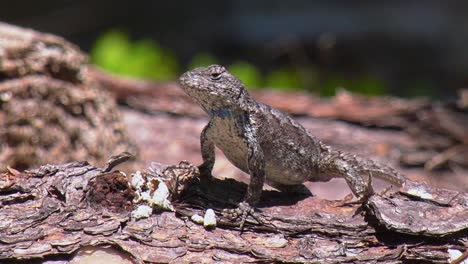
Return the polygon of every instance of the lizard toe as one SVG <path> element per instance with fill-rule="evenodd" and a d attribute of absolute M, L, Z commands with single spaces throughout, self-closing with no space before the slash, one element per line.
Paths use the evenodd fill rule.
<path fill-rule="evenodd" d="M 249 215 L 253 217 L 255 219 L 257 219 L 254 214 L 254 208 L 250 206 L 247 202 L 242 202 L 240 203 L 239 203 L 238 207 L 234 209 L 225 209 L 222 211 L 222 215 L 232 221 L 239 220 L 239 225 L 241 233 L 242 232 L 246 221 Z"/>

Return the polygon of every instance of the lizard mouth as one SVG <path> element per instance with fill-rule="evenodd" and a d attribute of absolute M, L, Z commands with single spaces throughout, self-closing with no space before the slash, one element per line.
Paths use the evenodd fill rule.
<path fill-rule="evenodd" d="M 185 72 L 179 79 L 179 83 L 182 88 L 187 92 L 205 91 L 210 90 L 203 85 L 204 81 L 203 77 L 195 73 L 191 72 Z"/>

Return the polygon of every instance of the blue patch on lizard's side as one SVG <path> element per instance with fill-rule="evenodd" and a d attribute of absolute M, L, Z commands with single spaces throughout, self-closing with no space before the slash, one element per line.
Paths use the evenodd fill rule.
<path fill-rule="evenodd" d="M 231 110 L 227 109 L 220 108 L 222 109 L 213 109 L 210 114 L 211 114 L 212 117 L 218 117 L 223 119 L 225 118 L 229 118 L 233 115 Z"/>

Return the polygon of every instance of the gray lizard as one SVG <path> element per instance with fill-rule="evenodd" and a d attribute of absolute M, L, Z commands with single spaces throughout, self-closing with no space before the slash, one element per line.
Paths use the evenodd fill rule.
<path fill-rule="evenodd" d="M 387 166 L 334 149 L 326 145 L 308 133 L 306 129 L 286 114 L 267 105 L 255 101 L 246 90 L 242 82 L 220 65 L 212 65 L 208 67 L 197 68 L 183 74 L 180 78 L 180 84 L 188 95 L 204 109 L 211 119 L 201 133 L 201 151 L 203 162 L 199 167 L 201 175 L 210 176 L 215 160 L 215 146 L 221 149 L 230 162 L 243 171 L 250 174 L 250 181 L 245 199 L 241 210 L 251 210 L 259 201 L 264 182 L 281 191 L 295 192 L 302 189 L 302 183 L 307 181 L 318 182 L 328 181 L 335 177 L 343 177 L 355 195 L 361 202 L 373 194 L 371 183 L 371 176 L 375 176 L 400 186 L 404 184 L 406 179 L 395 170 Z"/>

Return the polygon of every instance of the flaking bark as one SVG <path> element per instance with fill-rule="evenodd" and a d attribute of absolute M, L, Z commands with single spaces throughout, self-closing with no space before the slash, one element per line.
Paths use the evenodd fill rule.
<path fill-rule="evenodd" d="M 393 194 L 373 197 L 363 209 L 363 213 L 354 215 L 359 206 L 345 206 L 339 201 L 328 201 L 315 197 L 290 197 L 275 191 L 264 191 L 260 206 L 262 211 L 256 213 L 256 218 L 249 218 L 243 234 L 239 236 L 238 226 L 221 216 L 220 211 L 233 206 L 243 195 L 247 186 L 233 180 L 216 180 L 191 184 L 173 204 L 176 212 L 156 213 L 145 219 L 135 220 L 129 214 L 135 206 L 133 202 L 134 194 L 127 177 L 117 171 L 107 172 L 83 162 L 74 162 L 63 165 L 47 165 L 35 170 L 20 173 L 12 171 L 1 175 L 0 196 L 0 257 L 3 261 L 22 259 L 48 258 L 61 253 L 65 259 L 81 247 L 91 245 L 111 245 L 131 255 L 137 263 L 205 261 L 220 260 L 233 262 L 266 261 L 340 263 L 366 263 L 377 260 L 381 263 L 394 263 L 410 261 L 422 261 L 433 263 L 445 263 L 448 258 L 448 249 L 464 250 L 467 242 L 468 223 L 467 194 L 453 191 L 436 190 L 424 185 L 418 186 L 418 190 L 425 190 L 426 198 L 417 197 L 417 193 L 405 190 Z M 188 219 L 195 213 L 203 215 L 206 208 L 213 208 L 218 214 L 218 228 L 208 231 Z M 171 169 L 169 180 L 182 174 L 196 178 L 198 172 L 174 165 Z M 430 200 L 428 194 L 434 195 Z"/>

